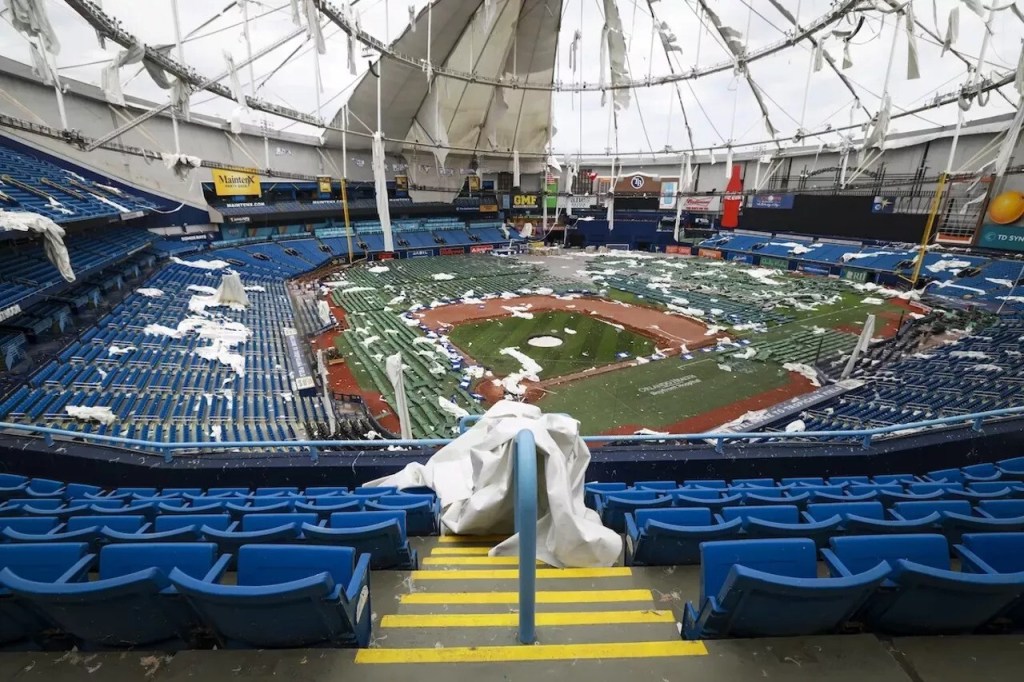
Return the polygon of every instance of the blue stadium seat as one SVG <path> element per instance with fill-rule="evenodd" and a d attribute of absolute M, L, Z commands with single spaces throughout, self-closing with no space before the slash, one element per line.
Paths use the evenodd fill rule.
<path fill-rule="evenodd" d="M 388 511 L 402 508 L 406 513 L 407 534 L 414 536 L 437 535 L 440 510 L 439 500 L 434 495 L 422 494 L 403 494 L 387 495 L 366 502 L 365 508 L 370 511 Z"/>
<path fill-rule="evenodd" d="M 725 490 L 713 489 L 704 490 L 692 489 L 685 489 L 671 492 L 671 497 L 674 507 L 708 507 L 715 513 L 728 506 L 740 505 L 743 500 L 742 494 L 725 494 Z"/>
<path fill-rule="evenodd" d="M 237 527 L 238 522 L 233 521 L 229 514 L 193 514 L 189 515 L 162 515 L 155 518 L 154 527 L 156 532 L 170 532 L 184 527 L 201 531 L 205 528 L 221 531 L 231 531 Z"/>
<path fill-rule="evenodd" d="M 991 518 L 1015 518 L 1024 516 L 1024 499 L 1011 499 L 1007 500 L 984 500 L 977 503 L 977 507 L 980 515 L 987 516 Z"/>
<path fill-rule="evenodd" d="M 362 555 L 357 562 L 355 550 L 347 547 L 330 547 L 250 545 L 240 549 L 236 585 L 220 585 L 214 580 L 202 580 L 178 571 L 171 572 L 171 580 L 216 635 L 223 646 L 274 647 L 301 647 L 322 644 L 365 647 L 370 643 L 369 555 Z"/>
<path fill-rule="evenodd" d="M 211 543 L 169 544 L 124 544 L 104 547 L 100 554 L 98 579 L 94 581 L 51 581 L 31 580 L 6 569 L 0 575 L 0 579 L 16 595 L 44 614 L 65 632 L 84 643 L 115 647 L 152 645 L 170 640 L 188 642 L 194 622 L 190 612 L 169 581 L 168 574 L 173 570 L 200 580 L 215 580 L 222 574 L 227 564 L 227 557 L 216 558 L 216 546 Z"/>
<path fill-rule="evenodd" d="M 626 538 L 626 552 L 625 557 L 627 565 L 677 565 L 698 563 L 700 542 L 736 538 L 742 531 L 742 520 L 738 518 L 725 522 L 716 522 L 709 507 L 693 508 L 641 509 L 625 514 Z"/>
<path fill-rule="evenodd" d="M 331 495 L 308 498 L 308 502 L 295 502 L 295 508 L 296 512 L 316 513 L 321 520 L 327 520 L 332 513 L 348 511 L 362 511 L 364 507 L 363 500 L 359 498 L 352 498 L 348 496 Z"/>
<path fill-rule="evenodd" d="M 15 600 L 7 586 L 5 575 L 28 575 L 40 581 L 57 582 L 72 582 L 84 579 L 95 559 L 94 555 L 88 553 L 88 546 L 84 543 L 53 543 L 44 545 L 0 545 L 0 566 L 3 570 L 0 574 L 0 644 L 6 644 L 36 637 L 48 624 L 34 611 Z"/>
<path fill-rule="evenodd" d="M 1024 577 L 1024 533 L 982 533 L 980 534 L 965 534 L 962 538 L 962 544 L 956 545 L 954 549 L 961 559 L 961 570 L 968 573 L 989 574 L 1013 574 Z M 1024 591 L 999 617 L 1005 618 L 1014 629 L 1024 627 Z"/>
<path fill-rule="evenodd" d="M 856 612 L 883 580 L 888 571 L 886 563 L 880 563 L 859 574 L 835 578 L 817 578 L 816 545 L 809 539 L 784 539 L 780 540 L 748 540 L 704 543 L 701 547 L 701 595 L 698 607 L 688 602 L 684 615 L 683 638 L 698 639 L 734 636 L 786 636 L 809 635 L 836 631 Z"/>
<path fill-rule="evenodd" d="M 838 516 L 842 519 L 841 528 L 845 528 L 846 521 L 851 516 L 881 521 L 885 519 L 885 510 L 881 502 L 871 501 L 857 501 L 855 502 L 816 503 L 809 504 L 803 515 L 808 522 L 822 522 Z"/>
<path fill-rule="evenodd" d="M 409 547 L 406 528 L 406 514 L 404 510 L 333 513 L 330 517 L 329 528 L 306 523 L 301 529 L 307 544 L 343 545 L 354 548 L 359 554 L 371 554 L 371 566 L 375 569 L 415 569 L 418 564 L 417 552 Z"/>
<path fill-rule="evenodd" d="M 833 538 L 831 550 L 823 550 L 823 555 L 833 575 L 845 576 L 853 574 L 882 560 L 892 567 L 884 584 L 866 603 L 856 618 L 872 630 L 901 634 L 947 634 L 973 632 L 993 619 L 1010 606 L 1024 589 L 1024 574 L 999 575 L 963 573 L 950 570 L 949 547 L 944 536 L 933 534 L 845 537 Z"/>
<path fill-rule="evenodd" d="M 618 532 L 624 532 L 625 525 L 624 514 L 640 509 L 669 507 L 673 505 L 673 496 L 663 495 L 656 491 L 625 491 L 611 493 L 599 496 L 597 500 L 596 509 L 604 525 Z"/>
<path fill-rule="evenodd" d="M 242 515 L 239 529 L 219 530 L 204 524 L 202 532 L 204 538 L 217 544 L 221 552 L 236 556 L 241 547 L 250 544 L 283 543 L 297 541 L 301 535 L 301 527 L 305 524 L 315 524 L 319 521 L 315 514 L 303 513 L 254 513 Z"/>

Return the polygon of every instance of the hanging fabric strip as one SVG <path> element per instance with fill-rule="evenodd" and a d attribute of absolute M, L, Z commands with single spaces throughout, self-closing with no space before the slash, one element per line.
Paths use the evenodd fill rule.
<path fill-rule="evenodd" d="M 819 40 L 815 47 L 813 61 L 813 71 L 818 72 L 822 69 L 824 62 L 824 53 L 823 55 L 824 44 L 824 40 Z"/>
<path fill-rule="evenodd" d="M 615 0 L 604 0 L 605 24 L 607 28 L 607 35 L 608 55 L 611 86 L 622 86 L 629 82 L 630 78 L 626 62 L 626 44 L 621 21 L 617 4 Z M 621 111 L 627 109 L 630 103 L 630 89 L 625 87 L 616 87 L 612 93 L 613 104 L 616 111 Z"/>
<path fill-rule="evenodd" d="M 156 63 L 148 59 L 144 58 L 143 65 L 150 77 L 156 85 L 162 89 L 166 90 L 172 88 L 172 82 L 167 73 Z M 155 49 L 159 52 L 166 55 L 170 52 L 172 46 L 168 45 Z"/>
<path fill-rule="evenodd" d="M 187 121 L 190 119 L 190 101 L 191 89 L 189 84 L 176 77 L 172 83 L 171 94 L 172 101 L 182 117 Z"/>
<path fill-rule="evenodd" d="M 601 107 L 605 106 L 607 93 L 606 88 L 607 82 L 606 78 L 608 57 L 608 36 L 609 30 L 606 22 L 602 28 L 600 43 L 599 58 L 599 77 L 598 86 L 601 91 Z"/>
<path fill-rule="evenodd" d="M 725 167 L 725 177 L 727 180 L 731 177 L 733 162 L 733 149 L 730 145 L 727 149 L 727 153 Z"/>
<path fill-rule="evenodd" d="M 734 57 L 739 58 L 746 50 L 746 46 L 744 42 L 742 33 L 728 26 L 723 24 L 718 15 L 707 6 L 707 3 L 701 0 L 699 4 L 704 10 L 709 20 L 714 26 L 728 46 Z"/>
<path fill-rule="evenodd" d="M 951 48 L 958 38 L 959 28 L 959 7 L 955 7 L 949 11 L 946 31 L 942 46 L 942 56 Z"/>
<path fill-rule="evenodd" d="M 291 20 L 295 26 L 300 26 L 301 24 L 299 5 L 299 0 L 290 0 Z"/>
<path fill-rule="evenodd" d="M 680 237 L 680 227 L 682 210 L 684 202 L 683 195 L 690 191 L 689 186 L 692 180 L 692 171 L 690 163 L 690 158 L 688 154 L 684 154 L 680 162 L 679 179 L 679 183 L 677 193 L 675 200 L 674 236 L 674 240 L 678 242 Z"/>
<path fill-rule="evenodd" d="M 236 66 L 232 55 L 228 52 L 224 52 L 224 57 L 228 71 L 228 75 L 232 97 L 241 106 L 246 107 L 247 103 Z"/>
<path fill-rule="evenodd" d="M 126 106 L 119 78 L 119 71 L 122 66 L 141 62 L 145 53 L 145 47 L 139 43 L 134 43 L 126 50 L 122 50 L 103 70 L 101 74 L 101 87 L 108 102 L 121 106 Z"/>
<path fill-rule="evenodd" d="M 521 181 L 520 158 L 518 150 L 513 150 L 512 165 L 513 183 L 513 187 L 518 188 L 521 186 Z"/>
<path fill-rule="evenodd" d="M 29 37 L 38 37 L 45 51 L 56 56 L 60 51 L 60 43 L 48 17 L 45 0 L 7 0 L 7 4 L 10 10 L 10 20 L 16 30 Z"/>
<path fill-rule="evenodd" d="M 676 36 L 665 21 L 660 21 L 657 25 L 657 31 L 660 37 L 663 48 L 666 53 L 676 51 L 682 53 L 682 47 L 678 44 L 678 40 Z"/>
<path fill-rule="evenodd" d="M 386 178 L 385 155 L 383 139 L 379 130 L 372 134 L 372 161 L 375 186 L 375 195 L 379 221 L 383 231 L 384 243 L 384 251 L 393 253 L 394 247 Z"/>
<path fill-rule="evenodd" d="M 891 97 L 886 93 L 882 99 L 879 111 L 864 141 L 863 150 L 874 148 L 883 149 L 888 129 L 891 112 Z"/>
<path fill-rule="evenodd" d="M 1024 13 L 1021 9 L 1017 7 L 1015 2 L 1010 4 L 1010 8 L 1020 21 L 1024 23 Z"/>
<path fill-rule="evenodd" d="M 33 75 L 46 85 L 52 86 L 55 82 L 53 72 L 47 58 L 39 48 L 36 42 L 31 42 L 29 44 Z"/>
<path fill-rule="evenodd" d="M 710 148 L 709 151 L 710 160 L 709 165 L 714 166 L 716 163 L 715 151 L 714 148 Z"/>
<path fill-rule="evenodd" d="M 616 163 L 617 159 L 613 159 L 611 169 L 611 176 L 609 188 L 609 194 L 606 200 L 606 219 L 608 223 L 610 233 L 614 228 L 614 202 L 615 196 L 614 194 L 616 185 L 617 177 Z"/>
<path fill-rule="evenodd" d="M 320 24 L 320 18 L 313 0 L 305 0 L 304 6 L 307 24 L 307 35 L 314 41 L 318 53 L 322 55 L 326 53 L 326 46 L 325 41 Z"/>
<path fill-rule="evenodd" d="M 920 79 L 916 38 L 914 30 L 915 25 L 913 12 L 912 3 L 907 3 L 906 8 L 905 26 L 907 37 L 907 79 L 911 80 Z"/>
<path fill-rule="evenodd" d="M 1021 128 L 1024 123 L 1024 100 L 1022 100 L 1017 109 L 1015 116 L 1006 132 L 1006 136 L 996 157 L 994 172 L 997 177 L 1003 176 L 1007 169 L 1017 143 Z"/>
<path fill-rule="evenodd" d="M 581 31 L 577 29 L 574 34 L 569 50 L 569 67 L 572 73 L 575 73 L 577 69 L 577 53 L 582 36 Z"/>
<path fill-rule="evenodd" d="M 489 112 L 481 132 L 481 137 L 486 140 L 492 151 L 498 149 L 497 131 L 499 125 L 509 110 L 505 94 L 505 89 L 499 87 L 494 89 Z"/>
<path fill-rule="evenodd" d="M 409 26 L 410 32 L 415 33 L 416 31 L 416 9 L 415 5 L 409 5 L 408 8 L 409 22 Z"/>
<path fill-rule="evenodd" d="M 963 3 L 967 5 L 969 9 L 970 9 L 980 17 L 985 18 L 985 13 L 986 11 L 981 1 L 982 0 L 962 0 Z"/>
<path fill-rule="evenodd" d="M 1020 97 L 1024 98 L 1024 45 L 1022 45 L 1015 76 L 1014 86 Z"/>

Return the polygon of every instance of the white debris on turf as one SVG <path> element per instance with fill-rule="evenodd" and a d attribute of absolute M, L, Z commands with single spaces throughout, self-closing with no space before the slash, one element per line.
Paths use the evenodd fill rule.
<path fill-rule="evenodd" d="M 186 290 L 206 294 L 216 294 L 217 288 L 209 286 L 192 284 L 186 287 Z"/>
<path fill-rule="evenodd" d="M 265 292 L 266 288 L 261 285 L 246 285 L 242 288 L 246 291 L 259 292 Z"/>
<path fill-rule="evenodd" d="M 789 371 L 800 374 L 809 380 L 813 386 L 820 387 L 820 382 L 818 379 L 817 373 L 813 367 L 802 363 L 784 363 L 783 368 Z"/>
<path fill-rule="evenodd" d="M 539 375 L 543 369 L 537 362 L 516 347 L 509 347 L 500 349 L 500 353 L 514 358 L 519 361 L 521 367 L 519 371 L 508 375 L 501 382 L 507 392 L 513 395 L 520 396 L 525 394 L 525 388 L 521 385 L 522 380 L 539 381 Z"/>
<path fill-rule="evenodd" d="M 378 274 L 390 271 L 390 268 L 386 266 L 372 266 L 367 268 L 367 271 L 371 273 Z"/>
<path fill-rule="evenodd" d="M 625 330 L 624 326 L 616 323 L 610 322 L 606 320 L 601 320 L 601 321 L 610 326 L 620 331 Z"/>
<path fill-rule="evenodd" d="M 177 339 L 183 337 L 183 332 L 158 324 L 150 324 L 143 328 L 143 333 L 149 335 L 159 335 Z"/>
<path fill-rule="evenodd" d="M 733 371 L 731 365 L 730 365 L 723 363 L 719 363 L 718 366 L 719 369 L 726 372 L 731 372 Z"/>
<path fill-rule="evenodd" d="M 818 326 L 812 326 L 810 329 L 812 335 L 822 335 L 826 333 L 828 329 Z"/>
<path fill-rule="evenodd" d="M 576 335 L 577 331 L 567 328 L 563 328 L 563 332 L 570 335 Z"/>
<path fill-rule="evenodd" d="M 469 412 L 450 400 L 442 396 L 437 396 L 438 405 L 442 411 L 458 419 L 469 415 Z"/>
<path fill-rule="evenodd" d="M 884 303 L 884 300 L 876 297 L 865 297 L 862 301 L 863 304 L 874 305 L 880 305 Z"/>
<path fill-rule="evenodd" d="M 665 306 L 672 312 L 678 313 L 685 316 L 692 317 L 704 317 L 705 311 L 701 309 L 689 307 L 678 306 L 670 303 Z"/>
<path fill-rule="evenodd" d="M 949 353 L 950 357 L 983 360 L 989 359 L 989 355 L 980 351 L 953 351 Z"/>
<path fill-rule="evenodd" d="M 175 256 L 171 256 L 171 261 L 177 264 L 200 269 L 213 270 L 220 270 L 231 266 L 228 262 L 221 260 L 207 260 L 197 259 L 199 260 L 186 261 Z"/>
<path fill-rule="evenodd" d="M 997 299 L 1009 302 L 1024 303 L 1024 296 L 998 296 Z"/>
<path fill-rule="evenodd" d="M 368 440 L 373 440 L 381 438 L 380 434 L 374 430 L 368 430 L 363 436 Z"/>
<path fill-rule="evenodd" d="M 279 396 L 286 402 L 291 402 L 294 398 L 293 393 L 285 391 L 283 392 L 279 392 Z"/>
<path fill-rule="evenodd" d="M 994 364 L 986 363 L 978 364 L 967 367 L 968 371 L 991 371 L 1000 372 L 1005 371 L 1003 367 Z"/>
<path fill-rule="evenodd" d="M 733 331 L 748 331 L 763 332 L 767 331 L 767 325 L 762 322 L 745 322 L 747 323 L 736 324 L 731 327 Z"/>
<path fill-rule="evenodd" d="M 85 421 L 96 421 L 109 426 L 118 419 L 112 412 L 110 407 L 104 406 L 95 406 L 91 407 L 85 406 L 75 406 L 69 405 L 65 407 L 66 413 L 73 418 Z"/>
<path fill-rule="evenodd" d="M 483 377 L 485 373 L 484 367 L 476 365 L 469 365 L 463 368 L 464 373 L 471 379 L 479 379 Z"/>
<path fill-rule="evenodd" d="M 790 433 L 802 432 L 806 431 L 806 425 L 804 421 L 800 419 L 790 422 L 785 428 L 785 432 Z"/>
<path fill-rule="evenodd" d="M 381 337 L 376 335 L 366 337 L 359 343 L 365 348 L 369 348 L 371 344 L 375 343 L 375 342 L 380 340 Z"/>
<path fill-rule="evenodd" d="M 1014 284 L 1011 280 L 998 278 L 985 278 L 988 282 L 1009 288 L 1014 286 Z"/>
<path fill-rule="evenodd" d="M 524 319 L 533 319 L 534 317 L 533 313 L 527 312 L 529 307 L 523 306 L 502 306 L 502 308 L 510 313 L 514 317 Z"/>
<path fill-rule="evenodd" d="M 164 292 L 160 289 L 156 288 L 141 288 L 136 290 L 135 294 L 136 293 L 140 295 L 152 298 L 157 298 L 163 296 Z"/>
<path fill-rule="evenodd" d="M 657 431 L 647 428 L 642 428 L 634 432 L 633 436 L 634 435 L 645 435 L 656 436 L 669 435 L 669 432 Z"/>
<path fill-rule="evenodd" d="M 727 330 L 727 328 L 722 326 L 716 325 L 710 325 L 706 330 L 704 336 L 712 336 L 719 333 Z"/>
<path fill-rule="evenodd" d="M 546 287 L 539 287 L 535 289 L 535 294 L 545 296 L 549 296 L 554 294 L 554 290 L 550 288 Z"/>
<path fill-rule="evenodd" d="M 925 269 L 933 273 L 937 273 L 949 270 L 958 270 L 972 266 L 969 261 L 955 259 L 948 256 L 932 264 L 924 267 Z"/>
<path fill-rule="evenodd" d="M 742 359 L 744 360 L 753 358 L 757 353 L 756 349 L 752 346 L 748 346 L 743 350 L 739 352 L 733 354 L 732 357 L 736 359 Z"/>
<path fill-rule="evenodd" d="M 779 270 L 764 268 L 746 268 L 741 271 L 763 284 L 769 286 L 777 286 L 781 283 L 771 277 L 781 274 Z"/>
<path fill-rule="evenodd" d="M 133 345 L 123 347 L 113 344 L 107 348 L 109 356 L 118 356 L 126 354 L 133 351 L 138 349 Z"/>
<path fill-rule="evenodd" d="M 637 356 L 635 362 L 636 365 L 641 365 L 648 364 L 651 360 L 648 358 L 641 356 Z"/>
<path fill-rule="evenodd" d="M 518 294 L 506 291 L 500 294 L 500 298 L 506 300 L 514 299 L 519 297 Z"/>
<path fill-rule="evenodd" d="M 928 285 L 935 288 L 942 289 L 952 288 L 955 289 L 968 291 L 979 295 L 983 295 L 987 292 L 984 289 L 955 284 L 950 281 L 936 281 Z"/>

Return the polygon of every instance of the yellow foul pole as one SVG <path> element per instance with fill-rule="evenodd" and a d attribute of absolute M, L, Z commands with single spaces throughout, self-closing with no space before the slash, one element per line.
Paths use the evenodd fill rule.
<path fill-rule="evenodd" d="M 927 223 L 923 232 L 912 276 L 910 280 L 911 288 L 916 288 L 925 257 L 927 248 L 937 221 L 938 216 L 942 203 L 942 199 L 948 180 L 948 174 L 944 172 L 940 175 L 931 207 Z"/>

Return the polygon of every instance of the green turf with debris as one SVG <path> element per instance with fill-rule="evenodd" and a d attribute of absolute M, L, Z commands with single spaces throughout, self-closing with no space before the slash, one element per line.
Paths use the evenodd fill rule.
<path fill-rule="evenodd" d="M 534 314 L 532 319 L 510 317 L 456 326 L 449 333 L 449 340 L 478 363 L 492 370 L 500 377 L 520 370 L 521 364 L 516 358 L 499 352 L 505 348 L 516 348 L 534 360 L 543 368 L 539 378 L 544 380 L 622 361 L 618 353 L 628 353 L 627 359 L 651 355 L 656 348 L 650 339 L 612 325 L 591 316 L 577 313 L 550 311 Z M 556 337 L 562 341 L 561 345 L 550 347 L 536 347 L 528 343 L 531 338 L 542 336 Z"/>
<path fill-rule="evenodd" d="M 733 403 L 759 393 L 784 386 L 790 381 L 789 373 L 775 364 L 731 359 L 722 353 L 705 353 L 697 352 L 692 360 L 684 361 L 674 357 L 575 381 L 568 385 L 551 387 L 550 392 L 537 404 L 547 413 L 561 412 L 570 414 L 581 422 L 582 434 L 595 434 L 620 426 L 635 425 L 656 429 Z"/>

